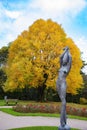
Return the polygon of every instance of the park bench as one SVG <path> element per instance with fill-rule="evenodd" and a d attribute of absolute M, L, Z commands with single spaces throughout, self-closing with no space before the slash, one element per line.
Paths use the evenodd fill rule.
<path fill-rule="evenodd" d="M 18 99 L 5 99 L 5 101 L 7 105 L 15 103 L 16 105 L 18 103 Z"/>

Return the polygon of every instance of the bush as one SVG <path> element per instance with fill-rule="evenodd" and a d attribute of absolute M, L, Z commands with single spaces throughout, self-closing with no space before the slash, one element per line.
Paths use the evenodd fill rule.
<path fill-rule="evenodd" d="M 87 104 L 87 99 L 83 98 L 80 98 L 80 104 Z"/>
<path fill-rule="evenodd" d="M 28 112 L 36 113 L 34 112 L 38 113 L 36 112 L 47 113 L 60 113 L 60 106 L 58 105 L 50 104 L 52 105 L 46 104 L 41 104 L 37 103 L 39 104 L 32 104 L 22 105 L 18 104 L 18 105 L 13 107 L 14 111 L 25 113 L 30 113 Z M 67 106 L 66 108 L 67 114 L 79 116 L 87 117 L 87 108 L 82 108 L 72 107 L 74 106 L 70 107 L 72 106 Z"/>

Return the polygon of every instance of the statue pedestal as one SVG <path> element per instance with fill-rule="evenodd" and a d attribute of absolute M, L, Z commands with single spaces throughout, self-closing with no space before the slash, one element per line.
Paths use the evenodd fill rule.
<path fill-rule="evenodd" d="M 63 126 L 65 127 L 59 126 L 58 130 L 70 130 L 70 127 L 67 125 Z"/>

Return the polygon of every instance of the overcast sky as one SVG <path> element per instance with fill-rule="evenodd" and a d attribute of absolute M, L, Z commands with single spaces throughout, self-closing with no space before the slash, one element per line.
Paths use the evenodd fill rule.
<path fill-rule="evenodd" d="M 34 21 L 41 18 L 46 20 L 49 19 L 49 18 L 58 23 L 61 24 L 68 37 L 71 37 L 74 41 L 75 43 L 80 49 L 83 54 L 82 56 L 85 61 L 87 61 L 87 0 L 0 0 L 0 48 L 6 45 L 8 45 L 8 43 L 16 39 L 19 34 L 24 30 L 27 30 L 29 26 L 33 24 Z"/>

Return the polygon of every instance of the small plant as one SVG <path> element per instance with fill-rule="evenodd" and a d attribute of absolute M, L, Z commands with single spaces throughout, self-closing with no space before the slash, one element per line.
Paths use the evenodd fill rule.
<path fill-rule="evenodd" d="M 80 104 L 87 104 L 87 99 L 83 98 L 80 98 Z"/>

